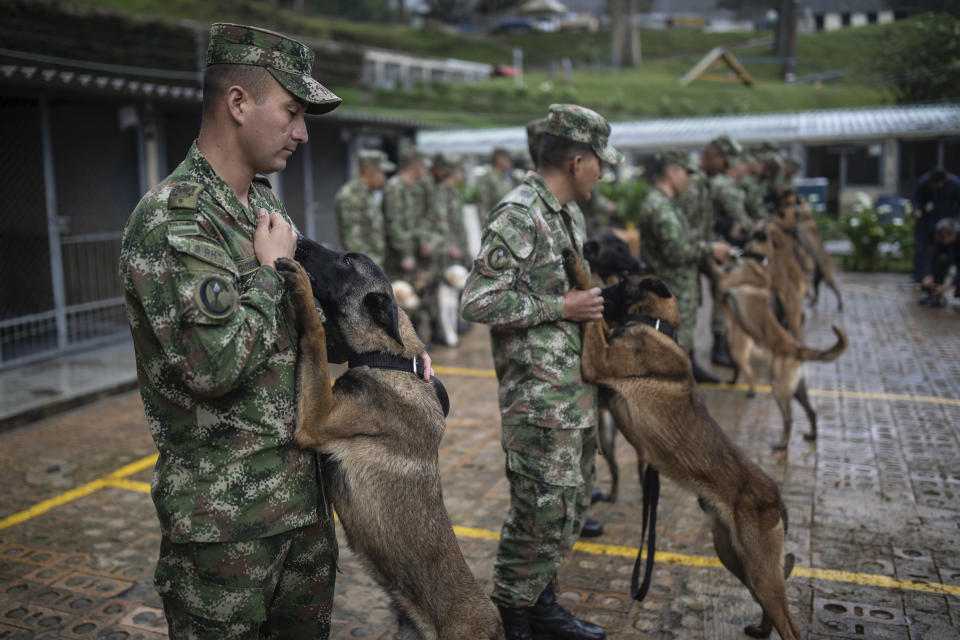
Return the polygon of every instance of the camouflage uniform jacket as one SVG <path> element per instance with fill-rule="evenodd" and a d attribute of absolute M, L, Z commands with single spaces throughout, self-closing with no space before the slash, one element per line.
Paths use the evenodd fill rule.
<path fill-rule="evenodd" d="M 417 253 L 416 225 L 422 222 L 426 207 L 423 191 L 418 183 L 409 184 L 399 172 L 385 183 L 383 195 L 383 209 L 386 235 L 387 251 L 384 268 L 391 277 L 402 271 L 400 264 L 406 258 L 416 259 Z"/>
<path fill-rule="evenodd" d="M 284 295 L 284 281 L 272 266 L 260 266 L 253 252 L 256 211 L 261 207 L 287 215 L 264 178 L 258 177 L 251 185 L 246 209 L 193 144 L 186 158 L 169 177 L 145 195 L 131 215 L 123 235 L 119 267 L 135 350 L 139 385 L 149 428 L 160 453 L 150 488 L 164 535 L 174 542 L 235 541 L 269 536 L 316 522 L 318 490 L 316 455 L 294 446 L 296 333 L 292 304 Z"/>
<path fill-rule="evenodd" d="M 676 200 L 677 205 L 683 213 L 689 226 L 698 240 L 708 240 L 713 237 L 712 223 L 714 214 L 710 179 L 701 170 L 690 175 L 690 180 L 688 185 Z"/>
<path fill-rule="evenodd" d="M 728 218 L 739 223 L 745 229 L 750 228 L 752 223 L 746 210 L 745 201 L 746 197 L 744 191 L 735 180 L 725 173 L 720 173 L 711 178 L 711 188 L 714 206 L 714 221 Z"/>
<path fill-rule="evenodd" d="M 478 216 L 481 229 L 485 227 L 491 212 L 503 197 L 510 192 L 513 187 L 513 182 L 509 173 L 502 173 L 494 169 L 492 165 L 484 165 L 482 173 L 477 177 L 476 190 L 478 201 Z"/>
<path fill-rule="evenodd" d="M 642 206 L 639 225 L 642 245 L 641 253 L 650 270 L 674 289 L 678 298 L 691 292 L 695 295 L 697 283 L 697 263 L 712 252 L 710 245 L 703 243 L 697 232 L 690 224 L 676 202 L 657 187 L 649 190 Z"/>
<path fill-rule="evenodd" d="M 584 217 L 572 202 L 562 207 L 539 175 L 530 172 L 521 184 L 507 195 L 493 212 L 463 294 L 462 303 L 464 315 L 468 320 L 489 324 L 496 371 L 499 382 L 499 399 L 503 426 L 531 425 L 561 429 L 588 429 L 596 425 L 597 388 L 583 381 L 581 374 L 581 324 L 563 320 L 563 297 L 571 287 L 562 262 L 562 249 L 571 247 L 581 258 L 585 232 Z"/>
<path fill-rule="evenodd" d="M 463 217 L 463 199 L 458 189 L 450 184 L 441 183 L 434 186 L 433 203 L 443 221 L 442 227 L 445 231 L 445 241 L 442 249 L 445 261 L 450 262 L 448 246 L 452 245 L 460 249 L 461 254 L 465 254 L 467 249 L 467 243 Z"/>
<path fill-rule="evenodd" d="M 383 215 L 380 204 L 372 191 L 358 178 L 354 178 L 340 188 L 335 197 L 334 204 L 341 247 L 345 250 L 366 254 L 379 265 L 383 265 L 386 252 Z"/>
<path fill-rule="evenodd" d="M 740 186 L 744 192 L 745 196 L 745 208 L 748 215 L 754 220 L 762 218 L 765 214 L 764 199 L 764 185 L 758 177 L 749 174 L 743 176 L 740 181 Z"/>

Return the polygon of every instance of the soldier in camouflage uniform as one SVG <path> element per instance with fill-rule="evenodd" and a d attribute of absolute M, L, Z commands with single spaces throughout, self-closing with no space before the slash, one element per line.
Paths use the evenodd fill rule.
<path fill-rule="evenodd" d="M 711 177 L 711 190 L 714 206 L 714 228 L 729 240 L 735 242 L 742 241 L 746 233 L 752 226 L 752 221 L 746 210 L 745 194 L 738 182 L 744 172 L 740 162 L 740 156 L 743 151 L 741 145 L 727 135 L 722 135 L 711 142 L 710 146 L 722 153 L 725 164 L 724 169 Z"/>
<path fill-rule="evenodd" d="M 296 246 L 295 228 L 261 172 L 281 171 L 297 145 L 307 140 L 304 112 L 325 113 L 341 101 L 311 77 L 313 52 L 302 44 L 270 31 L 217 23 L 212 27 L 204 81 L 203 118 L 199 138 L 173 173 L 143 197 L 129 219 L 123 235 L 119 269 L 135 348 L 139 384 L 148 423 L 159 453 L 150 488 L 163 532 L 155 582 L 163 601 L 171 638 L 328 638 L 337 554 L 332 514 L 319 483 L 317 455 L 294 446 L 296 332 L 293 307 L 273 262 L 280 257 L 292 257 Z"/>
<path fill-rule="evenodd" d="M 387 242 L 387 249 L 384 267 L 385 273 L 392 279 L 412 278 L 419 258 L 430 258 L 432 252 L 428 243 L 421 243 L 418 234 L 418 228 L 426 214 L 426 194 L 421 185 L 425 170 L 423 154 L 414 148 L 409 148 L 401 155 L 400 170 L 385 183 L 383 198 L 383 208 Z"/>
<path fill-rule="evenodd" d="M 443 258 L 442 269 L 452 264 L 461 264 L 468 267 L 466 234 L 463 215 L 463 198 L 458 186 L 463 181 L 463 169 L 449 157 L 439 154 L 434 159 L 434 167 L 438 162 L 447 165 L 446 174 L 434 186 L 432 196 L 432 206 L 441 222 L 438 228 L 443 229 L 445 236 L 439 250 Z"/>
<path fill-rule="evenodd" d="M 651 271 L 667 284 L 676 297 L 681 320 L 678 330 L 678 344 L 690 354 L 696 381 L 717 381 L 699 368 L 693 356 L 693 337 L 697 319 L 699 263 L 711 255 L 718 260 L 726 260 L 731 247 L 723 242 L 709 242 L 703 238 L 700 231 L 693 226 L 676 199 L 687 188 L 691 174 L 696 172 L 697 168 L 683 151 L 668 151 L 657 156 L 652 172 L 656 184 L 648 192 L 641 209 L 639 225 L 643 258 Z"/>
<path fill-rule="evenodd" d="M 744 153 L 741 160 L 745 167 L 745 172 L 739 182 L 745 196 L 745 208 L 751 219 L 755 221 L 763 218 L 765 213 L 764 198 L 764 186 L 761 179 L 763 168 L 762 163 L 759 158 L 753 151 Z"/>
<path fill-rule="evenodd" d="M 385 152 L 374 150 L 365 150 L 358 153 L 358 175 L 342 186 L 335 196 L 334 204 L 341 247 L 345 250 L 366 254 L 375 262 L 382 267 L 386 256 L 386 240 L 381 204 L 374 193 L 383 186 L 386 179 L 386 173 L 394 171 L 396 166 L 387 159 Z"/>
<path fill-rule="evenodd" d="M 560 563 L 577 538 L 589 503 L 595 472 L 597 387 L 583 381 L 580 370 L 581 322 L 600 319 L 603 301 L 599 289 L 574 290 L 562 265 L 562 249 L 569 248 L 581 257 L 586 227 L 581 213 L 572 204 L 576 198 L 586 198 L 601 173 L 601 161 L 615 164 L 623 158 L 608 142 L 610 127 L 597 113 L 575 105 L 552 105 L 539 144 L 538 167 L 493 210 L 463 296 L 463 315 L 469 320 L 489 324 L 499 390 L 503 444 L 512 503 L 503 527 L 494 572 L 493 601 L 499 606 L 509 640 L 531 640 L 534 634 L 552 638 L 597 639 L 606 637 L 601 627 L 577 620 L 557 602 L 553 585 Z"/>
<path fill-rule="evenodd" d="M 478 202 L 478 216 L 481 229 L 485 227 L 490 213 L 503 197 L 513 189 L 513 181 L 511 175 L 512 163 L 509 152 L 505 149 L 498 147 L 493 150 L 491 164 L 480 168 L 476 182 L 476 190 Z"/>

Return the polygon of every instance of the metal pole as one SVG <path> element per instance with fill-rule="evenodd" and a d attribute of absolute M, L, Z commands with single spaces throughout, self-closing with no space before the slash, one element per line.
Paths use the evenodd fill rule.
<path fill-rule="evenodd" d="M 45 96 L 39 96 L 41 119 L 41 140 L 43 159 L 43 175 L 50 261 L 58 349 L 63 350 L 68 344 L 68 330 L 66 312 L 66 300 L 60 237 L 60 223 L 58 213 L 51 131 L 50 126 L 49 105 Z"/>

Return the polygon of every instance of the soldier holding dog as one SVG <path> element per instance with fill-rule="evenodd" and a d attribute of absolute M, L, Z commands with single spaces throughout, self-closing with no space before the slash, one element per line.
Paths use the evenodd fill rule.
<path fill-rule="evenodd" d="M 499 388 L 503 443 L 512 502 L 502 532 L 494 572 L 493 600 L 499 606 L 509 640 L 531 640 L 535 634 L 564 639 L 604 639 L 603 628 L 578 620 L 558 604 L 553 584 L 564 556 L 573 546 L 585 517 L 595 474 L 597 387 L 584 383 L 580 369 L 581 323 L 602 318 L 603 300 L 599 289 L 574 290 L 562 265 L 562 249 L 571 249 L 581 258 L 586 224 L 572 201 L 587 198 L 601 173 L 601 161 L 615 165 L 623 156 L 608 144 L 610 126 L 599 114 L 576 105 L 551 105 L 536 155 L 538 167 L 493 210 L 463 296 L 463 315 L 469 320 L 489 324 Z"/>
<path fill-rule="evenodd" d="M 179 167 L 140 201 L 127 224 L 122 242 L 120 270 L 134 343 L 142 398 L 150 429 L 160 453 L 151 490 L 163 535 L 155 577 L 172 638 L 325 638 L 329 634 L 337 552 L 331 508 L 322 497 L 315 454 L 294 446 L 296 333 L 294 313 L 274 260 L 294 256 L 297 240 L 293 225 L 261 172 L 281 171 L 298 145 L 308 141 L 304 113 L 326 113 L 342 101 L 311 77 L 312 51 L 298 42 L 267 30 L 217 23 L 212 27 L 203 86 L 203 116 L 199 137 Z"/>

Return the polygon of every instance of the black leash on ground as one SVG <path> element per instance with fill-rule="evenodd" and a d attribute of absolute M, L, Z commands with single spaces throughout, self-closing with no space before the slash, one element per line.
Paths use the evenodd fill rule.
<path fill-rule="evenodd" d="M 630 590 L 631 598 L 638 601 L 643 600 L 648 592 L 651 580 L 655 554 L 655 538 L 656 514 L 660 490 L 659 471 L 648 464 L 643 478 L 643 505 L 641 537 L 638 552 L 631 579 Z M 645 570 L 642 584 L 638 585 L 645 537 L 647 533 L 649 523 L 649 537 L 647 541 L 647 554 Z"/>
<path fill-rule="evenodd" d="M 383 352 L 373 352 L 362 354 L 352 354 L 348 360 L 348 367 L 353 368 L 363 366 L 374 368 L 403 371 L 413 373 L 422 379 L 425 366 L 422 357 L 406 358 Z M 442 409 L 445 417 L 449 414 L 450 403 L 448 394 L 444 385 L 433 375 L 430 380 Z"/>

